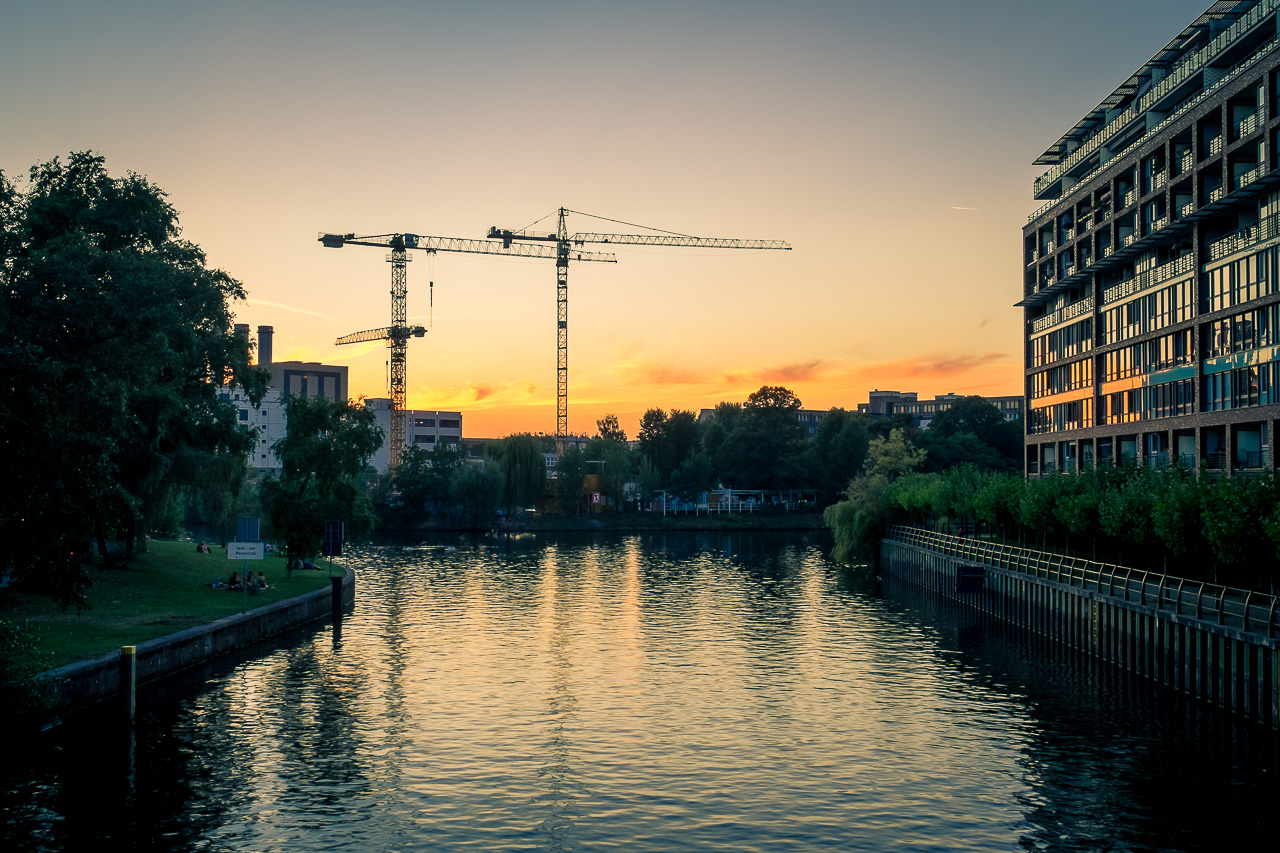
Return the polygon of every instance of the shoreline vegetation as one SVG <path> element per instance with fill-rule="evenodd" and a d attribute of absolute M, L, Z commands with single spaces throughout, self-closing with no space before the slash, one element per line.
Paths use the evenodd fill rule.
<path fill-rule="evenodd" d="M 49 595 L 6 589 L 0 590 L 0 619 L 30 627 L 43 661 L 42 669 L 50 669 L 197 626 L 240 612 L 243 604 L 252 610 L 325 587 L 329 582 L 329 564 L 317 562 L 318 570 L 295 570 L 292 578 L 287 578 L 284 557 L 273 552 L 260 561 L 247 561 L 252 573 L 264 572 L 269 588 L 245 593 L 209 586 L 215 577 L 226 581 L 232 572 L 244 572 L 244 562 L 227 559 L 225 548 L 211 544 L 211 553 L 197 553 L 194 540 L 148 540 L 146 553 L 138 553 L 133 561 L 93 569 L 94 579 L 87 592 L 88 608 L 62 608 Z"/>

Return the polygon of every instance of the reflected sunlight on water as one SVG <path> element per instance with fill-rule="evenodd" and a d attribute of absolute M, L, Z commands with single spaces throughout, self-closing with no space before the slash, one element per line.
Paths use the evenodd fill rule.
<path fill-rule="evenodd" d="M 823 537 L 803 534 L 659 534 L 638 536 L 450 540 L 358 551 L 358 602 L 336 647 L 327 628 L 308 630 L 251 656 L 146 692 L 135 744 L 92 716 L 65 727 L 5 772 L 7 849 L 77 850 L 126 837 L 153 850 L 595 850 L 815 850 L 1208 849 L 1226 833 L 1257 829 L 1253 823 L 1223 829 L 1210 814 L 1187 818 L 1189 801 L 1239 810 L 1256 803 L 1262 824 L 1276 829 L 1263 805 L 1278 794 L 1272 737 L 1137 689 L 1112 674 L 906 591 L 884 598 L 865 570 L 845 571 L 825 560 Z"/>

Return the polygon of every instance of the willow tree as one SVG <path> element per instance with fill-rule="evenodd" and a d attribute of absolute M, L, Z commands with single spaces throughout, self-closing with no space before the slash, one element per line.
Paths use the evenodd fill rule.
<path fill-rule="evenodd" d="M 543 495 L 546 485 L 546 458 L 543 452 L 541 440 L 530 433 L 509 435 L 486 448 L 486 457 L 496 463 L 502 474 L 502 492 L 504 504 L 509 509 L 534 506 Z"/>

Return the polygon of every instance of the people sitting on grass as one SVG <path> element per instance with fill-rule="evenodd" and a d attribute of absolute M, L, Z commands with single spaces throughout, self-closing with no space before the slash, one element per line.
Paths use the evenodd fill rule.
<path fill-rule="evenodd" d="M 201 540 L 198 544 L 196 549 L 197 553 L 201 553 L 206 554 L 211 553 L 210 549 L 208 545 L 205 541 Z"/>
<path fill-rule="evenodd" d="M 268 588 L 267 581 L 264 574 L 261 570 L 258 574 L 256 581 L 256 586 L 260 589 L 264 589 Z"/>
<path fill-rule="evenodd" d="M 228 580 L 227 587 L 230 590 L 240 590 L 244 587 L 237 571 L 233 573 Z"/>

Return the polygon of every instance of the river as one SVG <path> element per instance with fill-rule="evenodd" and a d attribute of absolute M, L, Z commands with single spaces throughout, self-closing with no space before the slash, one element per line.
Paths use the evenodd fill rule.
<path fill-rule="evenodd" d="M 829 542 L 822 534 L 679 534 L 456 537 L 357 548 L 347 559 L 357 572 L 357 601 L 337 641 L 328 626 L 315 626 L 140 692 L 140 718 L 131 734 L 104 709 L 75 716 L 50 733 L 8 747 L 0 782 L 4 850 L 277 851 L 576 851 L 1059 850 L 1172 851 L 1248 849 L 1280 830 L 1280 757 L 1275 736 L 908 589 L 882 589 L 865 568 L 848 570 L 826 559 Z"/>

